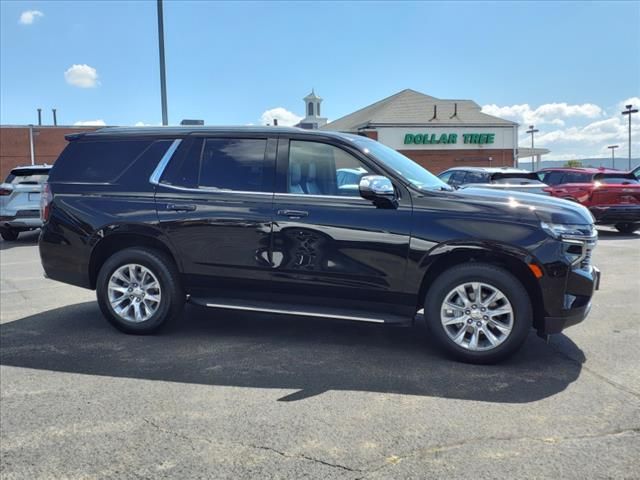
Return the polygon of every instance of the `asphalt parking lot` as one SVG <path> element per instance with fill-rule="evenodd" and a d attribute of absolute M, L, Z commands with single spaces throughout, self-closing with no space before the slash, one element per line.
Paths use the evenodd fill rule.
<path fill-rule="evenodd" d="M 474 366 L 456 363 L 442 357 L 424 334 L 413 329 L 211 311 L 187 306 L 183 318 L 156 336 L 140 337 L 119 334 L 102 318 L 92 292 L 43 279 L 34 232 L 13 243 L 0 242 L 1 269 L 0 348 L 0 477 L 7 479 L 92 478 L 368 478 L 640 478 L 640 234 L 624 236 L 602 228 L 595 259 L 604 276 L 589 319 L 545 343 L 532 333 L 521 352 L 508 362 L 494 366 Z"/>

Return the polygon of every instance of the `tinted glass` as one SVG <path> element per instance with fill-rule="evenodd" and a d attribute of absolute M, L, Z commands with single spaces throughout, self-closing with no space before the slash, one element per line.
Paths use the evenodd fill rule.
<path fill-rule="evenodd" d="M 483 183 L 489 183 L 489 175 L 483 172 L 469 171 L 466 176 L 464 180 L 464 184 Z"/>
<path fill-rule="evenodd" d="M 202 151 L 203 139 L 199 138 L 183 140 L 184 145 L 178 149 L 165 169 L 160 183 L 188 188 L 197 188 L 198 184 L 198 177 L 200 161 L 200 156 Z"/>
<path fill-rule="evenodd" d="M 216 138 L 206 140 L 203 150 L 200 169 L 199 186 L 240 191 L 264 191 L 264 180 L 266 139 L 242 139 Z"/>
<path fill-rule="evenodd" d="M 41 184 L 47 181 L 49 173 L 49 169 L 25 169 L 19 170 L 17 169 L 12 171 L 6 178 L 5 183 L 15 184 L 13 185 L 22 184 Z"/>
<path fill-rule="evenodd" d="M 351 154 L 337 147 L 322 143 L 291 140 L 289 151 L 288 192 L 300 194 L 354 196 L 359 196 L 359 182 L 362 176 L 371 173 L 370 169 Z"/>
<path fill-rule="evenodd" d="M 544 176 L 543 181 L 545 183 L 549 185 L 556 185 L 561 183 L 563 179 L 564 175 L 564 172 L 559 172 L 553 171 L 555 172 L 549 172 Z"/>
<path fill-rule="evenodd" d="M 463 183 L 466 173 L 465 171 L 454 171 L 452 175 L 449 183 L 452 185 L 460 185 Z"/>
<path fill-rule="evenodd" d="M 448 171 L 443 173 L 438 176 L 439 179 L 446 183 L 448 183 L 451 176 L 453 172 L 452 171 Z"/>
<path fill-rule="evenodd" d="M 150 140 L 107 140 L 103 141 L 72 141 L 62 153 L 51 170 L 50 181 L 55 182 L 106 183 L 111 182 L 130 166 L 133 161 L 153 142 Z"/>
<path fill-rule="evenodd" d="M 581 172 L 567 172 L 563 178 L 562 183 L 587 183 L 591 182 L 592 178 L 592 174 L 585 173 Z"/>

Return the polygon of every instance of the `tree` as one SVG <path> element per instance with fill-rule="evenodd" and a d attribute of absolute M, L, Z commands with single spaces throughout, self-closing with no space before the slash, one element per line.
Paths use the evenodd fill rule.
<path fill-rule="evenodd" d="M 577 160 L 569 160 L 563 165 L 566 167 L 582 167 L 582 165 L 581 161 Z"/>

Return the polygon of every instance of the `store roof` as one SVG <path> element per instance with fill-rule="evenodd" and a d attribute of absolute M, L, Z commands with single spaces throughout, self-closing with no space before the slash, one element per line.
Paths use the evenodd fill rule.
<path fill-rule="evenodd" d="M 334 121 L 322 127 L 323 130 L 356 131 L 369 127 L 403 125 L 401 126 L 418 125 L 479 125 L 503 126 L 517 125 L 514 122 L 486 114 L 481 112 L 481 107 L 472 100 L 439 99 L 410 89 L 405 89 L 393 95 Z"/>

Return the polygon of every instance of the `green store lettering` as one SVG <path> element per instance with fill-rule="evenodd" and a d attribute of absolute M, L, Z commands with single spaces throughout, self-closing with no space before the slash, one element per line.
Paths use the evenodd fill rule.
<path fill-rule="evenodd" d="M 426 133 L 421 133 L 415 134 L 407 133 L 404 137 L 404 144 L 456 144 L 458 141 L 458 135 L 453 133 L 432 134 Z M 493 144 L 495 140 L 495 133 L 483 133 L 481 134 L 475 133 L 462 134 L 462 140 L 464 144 Z"/>

